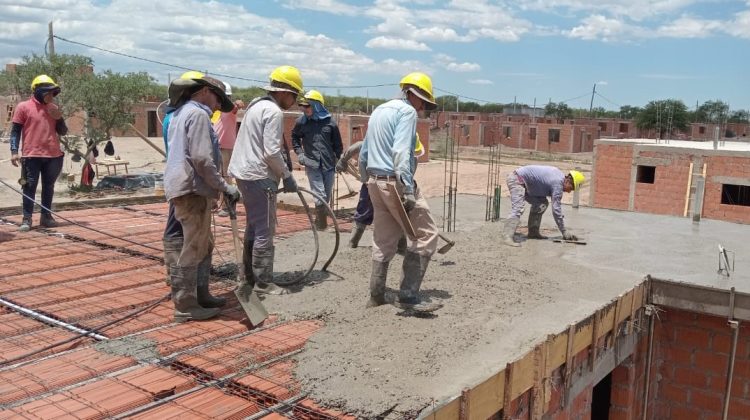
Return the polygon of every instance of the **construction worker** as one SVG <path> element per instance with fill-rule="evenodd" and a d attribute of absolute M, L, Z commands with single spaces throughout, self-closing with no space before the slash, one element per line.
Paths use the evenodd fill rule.
<path fill-rule="evenodd" d="M 315 90 L 310 90 L 298 104 L 303 110 L 303 115 L 298 118 L 292 131 L 292 144 L 300 165 L 304 167 L 308 178 L 311 191 L 324 198 L 325 202 L 315 198 L 316 212 L 316 229 L 321 230 L 327 229 L 327 212 L 326 203 L 330 203 L 332 190 L 335 174 L 335 165 L 341 154 L 343 149 L 340 132 L 336 123 L 332 120 L 331 115 L 325 107 L 325 101 L 323 95 Z"/>
<path fill-rule="evenodd" d="M 370 281 L 370 298 L 366 307 L 373 307 L 386 303 L 385 289 L 388 266 L 396 252 L 397 242 L 406 229 L 406 221 L 401 218 L 400 213 L 405 210 L 417 237 L 409 237 L 403 264 L 403 275 L 398 296 L 392 303 L 403 309 L 424 312 L 429 312 L 439 309 L 442 305 L 422 301 L 418 293 L 431 257 L 437 249 L 438 231 L 427 204 L 413 178 L 416 168 L 415 147 L 418 112 L 436 108 L 431 79 L 425 73 L 415 72 L 407 75 L 400 81 L 401 97 L 387 102 L 377 107 L 370 117 L 367 132 L 360 152 L 359 165 L 363 183 L 367 181 L 369 194 L 374 210 L 372 259 L 373 263 Z M 391 191 L 395 187 L 396 195 Z"/>
<path fill-rule="evenodd" d="M 367 183 L 362 183 L 357 204 L 353 218 L 355 223 L 349 243 L 350 248 L 357 248 L 360 240 L 367 226 L 371 225 L 373 221 L 373 209 L 367 187 Z M 348 162 L 353 156 L 359 154 L 363 142 L 359 141 L 349 146 L 340 158 L 336 165 L 336 171 L 340 173 L 347 172 Z M 416 137 L 415 157 L 419 159 L 425 152 L 417 132 Z M 397 254 L 405 255 L 407 243 L 405 235 L 402 236 L 397 245 Z"/>
<path fill-rule="evenodd" d="M 21 166 L 21 183 L 24 196 L 22 200 L 23 216 L 19 231 L 25 232 L 31 230 L 35 196 L 40 177 L 42 183 L 41 202 L 42 206 L 40 222 L 41 226 L 50 228 L 58 226 L 50 211 L 54 194 L 54 186 L 62 168 L 64 154 L 62 150 L 59 136 L 67 134 L 68 129 L 59 108 L 54 102 L 54 98 L 62 91 L 50 76 L 40 75 L 33 79 L 31 85 L 32 95 L 29 99 L 18 104 L 13 114 L 10 138 L 11 162 L 15 167 Z M 19 156 L 19 144 L 22 148 Z"/>
<path fill-rule="evenodd" d="M 244 103 L 240 100 L 235 100 L 233 111 L 227 112 L 216 111 L 212 118 L 214 128 L 219 140 L 219 146 L 222 159 L 222 175 L 228 183 L 234 183 L 234 181 L 228 173 L 228 168 L 237 135 L 237 114 L 240 108 L 244 108 Z M 227 203 L 224 203 L 224 207 L 219 211 L 218 216 L 223 217 L 229 216 L 227 208 Z M 232 100 L 232 91 L 231 87 L 228 83 L 224 82 L 226 95 Z"/>
<path fill-rule="evenodd" d="M 243 118 L 229 167 L 229 174 L 235 178 L 242 195 L 247 217 L 245 234 L 243 259 L 246 279 L 259 293 L 278 294 L 286 293 L 286 289 L 276 286 L 273 282 L 274 249 L 273 238 L 275 234 L 277 197 L 279 180 L 283 180 L 283 191 L 288 192 L 297 192 L 297 184 L 282 156 L 284 119 L 283 112 L 295 104 L 298 96 L 303 90 L 302 78 L 298 69 L 291 66 L 280 66 L 273 70 L 269 77 L 269 84 L 263 88 L 268 92 L 266 96 L 254 99 L 249 105 Z"/>
<path fill-rule="evenodd" d="M 176 108 L 168 128 L 168 137 L 170 148 L 164 175 L 165 197 L 174 207 L 174 215 L 182 228 L 184 242 L 176 264 L 169 267 L 175 321 L 202 320 L 217 316 L 226 300 L 210 296 L 208 288 L 208 275 L 210 271 L 213 246 L 210 212 L 214 201 L 219 198 L 219 194 L 224 193 L 236 200 L 240 197 L 238 189 L 224 180 L 220 172 L 221 165 L 217 138 L 209 120 L 214 110 L 231 111 L 234 106 L 226 95 L 223 83 L 213 78 L 197 73 L 188 78 L 175 79 L 170 86 L 170 105 Z"/>
<path fill-rule="evenodd" d="M 576 236 L 566 231 L 564 223 L 561 205 L 562 193 L 579 189 L 586 179 L 581 172 L 572 170 L 565 174 L 559 169 L 551 166 L 529 165 L 518 168 L 506 177 L 507 186 L 511 197 L 511 211 L 504 225 L 502 233 L 503 243 L 509 246 L 517 247 L 521 245 L 514 241 L 514 235 L 525 207 L 525 202 L 529 202 L 531 206 L 528 222 L 528 239 L 547 239 L 540 232 L 541 219 L 549 204 L 547 197 L 551 197 L 553 216 L 564 240 L 577 240 Z"/>

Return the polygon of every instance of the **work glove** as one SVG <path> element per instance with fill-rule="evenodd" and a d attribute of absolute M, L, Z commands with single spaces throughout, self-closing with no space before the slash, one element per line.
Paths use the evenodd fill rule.
<path fill-rule="evenodd" d="M 241 197 L 239 189 L 235 185 L 229 184 L 228 183 L 227 189 L 225 193 L 227 197 L 230 201 L 235 202 L 239 201 L 240 197 Z"/>
<path fill-rule="evenodd" d="M 563 231 L 562 234 L 563 239 L 567 241 L 577 241 L 578 239 L 579 238 L 575 235 L 566 231 Z"/>
<path fill-rule="evenodd" d="M 346 163 L 348 163 L 343 159 L 339 159 L 335 167 L 335 170 L 340 173 L 342 173 L 346 171 L 347 167 Z"/>
<path fill-rule="evenodd" d="M 304 166 L 306 166 L 306 159 L 304 154 L 302 154 L 298 156 L 298 161 L 299 165 Z"/>
<path fill-rule="evenodd" d="M 416 205 L 416 198 L 414 194 L 412 193 L 405 193 L 403 196 L 402 201 L 404 208 L 407 213 L 411 211 Z"/>
<path fill-rule="evenodd" d="M 291 193 L 296 192 L 298 191 L 298 187 L 296 181 L 292 175 L 288 176 L 288 177 L 283 179 L 283 188 L 284 192 Z"/>

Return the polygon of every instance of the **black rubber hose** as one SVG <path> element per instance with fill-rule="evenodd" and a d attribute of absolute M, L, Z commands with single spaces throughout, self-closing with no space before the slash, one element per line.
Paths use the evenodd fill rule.
<path fill-rule="evenodd" d="M 301 201 L 303 207 L 307 216 L 313 233 L 315 249 L 313 261 L 306 271 L 302 276 L 291 278 L 286 280 L 274 279 L 274 283 L 280 286 L 291 286 L 303 282 L 311 273 L 316 265 L 319 254 L 319 240 L 318 233 L 315 227 L 310 210 L 309 206 L 303 196 L 299 188 L 298 189 L 297 194 Z"/>
<path fill-rule="evenodd" d="M 317 194 L 313 192 L 302 187 L 298 187 L 298 190 L 309 194 L 320 201 L 323 202 L 333 222 L 335 231 L 335 245 L 332 254 L 323 266 L 322 271 L 326 272 L 328 267 L 331 263 L 337 254 L 340 243 L 340 232 L 339 228 L 335 214 L 329 205 L 324 198 Z M 312 228 L 315 230 L 315 227 Z"/>

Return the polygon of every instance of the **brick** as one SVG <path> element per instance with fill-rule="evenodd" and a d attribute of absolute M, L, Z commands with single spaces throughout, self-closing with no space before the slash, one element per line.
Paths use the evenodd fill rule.
<path fill-rule="evenodd" d="M 699 349 L 708 349 L 710 341 L 710 336 L 708 331 L 685 328 L 681 328 L 677 327 L 675 335 L 675 340 L 678 345 L 684 348 Z"/>
<path fill-rule="evenodd" d="M 685 404 L 688 402 L 688 395 L 689 393 L 687 388 L 683 386 L 676 385 L 671 383 L 661 383 L 657 390 L 658 398 L 661 400 Z"/>
<path fill-rule="evenodd" d="M 714 412 L 722 410 L 723 396 L 717 393 L 694 389 L 690 391 L 690 405 L 705 411 Z"/>
<path fill-rule="evenodd" d="M 676 367 L 674 370 L 673 378 L 676 384 L 694 387 L 702 388 L 706 386 L 708 382 L 707 377 L 704 373 L 691 369 Z"/>
<path fill-rule="evenodd" d="M 667 418 L 674 419 L 686 419 L 684 420 L 693 419 L 701 419 L 701 411 L 695 408 L 687 406 L 679 405 L 672 405 L 669 411 L 671 415 Z"/>
<path fill-rule="evenodd" d="M 727 372 L 729 361 L 728 355 L 704 351 L 699 351 L 695 353 L 695 361 L 694 363 L 696 368 L 704 371 L 719 375 L 724 374 Z"/>

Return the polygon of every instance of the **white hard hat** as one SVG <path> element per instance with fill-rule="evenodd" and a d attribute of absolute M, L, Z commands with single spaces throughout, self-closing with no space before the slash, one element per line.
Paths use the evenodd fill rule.
<path fill-rule="evenodd" d="M 233 95 L 232 94 L 232 89 L 230 84 L 226 82 L 222 81 L 224 83 L 225 89 L 225 94 L 229 96 Z"/>

